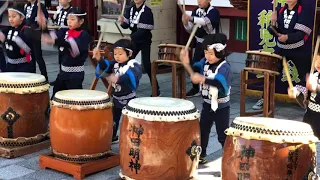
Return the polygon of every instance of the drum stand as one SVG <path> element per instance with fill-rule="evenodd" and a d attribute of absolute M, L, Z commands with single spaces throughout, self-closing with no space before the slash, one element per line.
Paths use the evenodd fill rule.
<path fill-rule="evenodd" d="M 275 101 L 274 99 L 275 91 L 276 76 L 280 74 L 277 72 L 263 69 L 251 68 L 245 68 L 241 71 L 241 75 L 240 100 L 240 116 L 252 116 L 260 114 L 263 114 L 264 117 L 274 117 L 274 113 Z M 263 110 L 259 111 L 250 112 L 246 112 L 246 101 L 245 103 L 247 85 L 250 84 L 260 83 L 263 82 L 264 84 L 264 90 L 263 88 L 264 95 L 264 99 Z M 248 73 L 260 74 L 264 74 L 264 78 L 248 79 Z"/>
<path fill-rule="evenodd" d="M 0 157 L 7 158 L 9 159 L 18 157 L 37 152 L 41 150 L 46 149 L 50 147 L 50 140 L 48 139 L 45 140 L 39 143 L 31 145 L 18 147 L 6 147 L 0 146 Z"/>
<path fill-rule="evenodd" d="M 93 59 L 92 55 L 93 57 L 93 52 L 91 51 L 89 51 L 89 58 L 94 68 L 95 69 L 98 63 L 98 61 L 94 59 Z M 109 88 L 109 84 L 107 80 L 104 78 L 100 78 L 102 81 L 107 90 L 107 92 L 110 96 L 112 88 Z M 99 79 L 95 77 L 91 85 L 90 90 L 95 90 L 96 87 L 99 80 Z M 100 52 L 102 57 L 104 55 L 104 51 L 103 51 Z"/>
<path fill-rule="evenodd" d="M 183 67 L 181 62 L 180 61 L 166 60 L 154 60 L 156 61 L 152 62 L 152 70 L 151 68 L 152 75 L 151 80 L 152 78 L 152 96 L 155 97 L 157 96 L 157 90 L 156 75 L 159 74 L 163 74 L 172 72 L 172 97 L 175 98 L 177 97 L 176 88 L 177 78 L 178 76 L 178 84 L 179 98 L 184 99 L 186 99 L 186 77 L 184 67 Z M 172 68 L 169 67 L 164 69 L 160 69 L 158 65 L 160 64 L 158 63 L 165 63 L 170 65 L 171 67 Z"/>
<path fill-rule="evenodd" d="M 101 171 L 115 167 L 119 165 L 120 165 L 120 156 L 117 154 L 110 153 L 108 157 L 103 159 L 80 164 L 81 163 L 75 163 L 62 160 L 54 157 L 52 153 L 49 154 L 41 155 L 40 154 L 39 161 L 39 167 L 42 169 L 48 168 L 62 172 L 73 175 L 74 179 L 80 180 L 84 179 L 86 175 Z"/>

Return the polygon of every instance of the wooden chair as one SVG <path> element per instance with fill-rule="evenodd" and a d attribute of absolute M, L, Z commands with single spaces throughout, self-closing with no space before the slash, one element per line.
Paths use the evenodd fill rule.
<path fill-rule="evenodd" d="M 177 80 L 178 82 L 178 86 L 179 98 L 186 99 L 186 77 L 185 70 L 181 62 L 180 61 L 166 60 L 155 60 L 152 64 L 152 70 L 151 68 L 152 76 L 152 95 L 153 97 L 157 96 L 157 92 L 156 77 L 157 74 L 163 74 L 172 72 L 172 97 L 175 98 L 177 97 Z"/>
<path fill-rule="evenodd" d="M 252 116 L 260 114 L 263 114 L 265 118 L 266 117 L 274 117 L 274 112 L 275 102 L 274 98 L 275 90 L 276 76 L 280 74 L 278 72 L 262 69 L 253 68 L 249 68 L 245 67 L 241 72 L 240 99 L 240 116 Z M 246 101 L 245 103 L 246 95 L 246 89 L 248 84 L 251 84 L 260 83 L 263 82 L 264 84 L 264 90 L 263 88 L 264 95 L 264 99 L 263 110 L 251 112 L 246 112 Z M 259 79 L 259 78 L 252 79 L 248 79 L 248 74 L 250 73 L 259 74 L 263 74 L 264 78 Z"/>

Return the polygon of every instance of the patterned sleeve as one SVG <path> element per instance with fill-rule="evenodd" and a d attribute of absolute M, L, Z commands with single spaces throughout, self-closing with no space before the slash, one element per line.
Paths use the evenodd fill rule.
<path fill-rule="evenodd" d="M 196 23 L 197 19 L 201 19 L 201 21 L 199 21 L 199 24 L 203 26 L 207 34 L 214 34 L 215 32 L 214 30 L 218 31 L 219 24 L 220 20 L 220 14 L 218 10 L 212 7 L 210 7 L 209 13 L 204 17 L 202 18 L 194 17 L 194 20 Z M 200 22 L 202 21 L 202 25 Z"/>
<path fill-rule="evenodd" d="M 191 33 L 192 30 L 194 25 L 193 23 L 189 21 L 187 24 L 184 24 L 184 27 L 188 33 Z M 192 12 L 191 16 L 194 17 L 196 14 L 196 10 L 195 8 Z"/>
<path fill-rule="evenodd" d="M 100 78 L 105 77 L 106 74 L 108 74 L 112 73 L 113 67 L 116 62 L 115 60 L 106 60 L 101 57 L 101 58 L 98 63 L 96 67 L 96 69 L 95 74 L 96 78 Z"/>
<path fill-rule="evenodd" d="M 198 71 L 199 70 L 201 75 L 202 73 L 203 75 L 204 69 L 204 67 L 206 59 L 204 58 L 200 60 L 201 61 L 195 62 L 192 66 L 192 67 L 194 71 Z"/>
<path fill-rule="evenodd" d="M 124 14 L 124 21 L 121 25 L 122 28 L 127 29 L 130 27 L 130 20 L 129 22 L 130 16 L 130 12 L 132 7 L 128 8 L 126 8 Z"/>
<path fill-rule="evenodd" d="M 125 73 L 121 76 L 119 77 L 118 84 L 128 83 L 129 86 L 131 90 L 135 91 L 138 87 L 139 86 L 139 82 L 142 76 L 142 69 L 139 63 L 138 63 L 133 60 L 130 60 L 127 65 L 129 66 L 129 67 Z"/>
<path fill-rule="evenodd" d="M 310 35 L 312 31 L 312 29 L 310 28 L 312 25 L 307 23 L 308 13 L 302 6 L 299 6 L 298 11 L 298 19 L 294 27 L 295 31 L 296 32 L 290 33 L 288 34 L 288 38 L 287 43 L 294 43 L 298 42 L 302 40 L 306 41 Z"/>
<path fill-rule="evenodd" d="M 140 39 L 143 38 L 144 34 L 146 31 L 150 31 L 154 29 L 154 23 L 153 14 L 150 8 L 145 7 L 144 11 L 141 15 L 139 22 L 137 25 L 137 29 L 138 29 L 135 33 L 131 34 L 131 39 L 135 42 L 136 42 Z"/>

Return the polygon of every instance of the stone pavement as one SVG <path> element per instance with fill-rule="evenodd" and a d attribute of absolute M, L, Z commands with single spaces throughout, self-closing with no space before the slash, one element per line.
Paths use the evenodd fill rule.
<path fill-rule="evenodd" d="M 70 180 L 74 178 L 70 175 L 51 170 L 43 170 L 38 168 L 39 155 L 49 152 L 49 150 L 44 150 L 39 152 L 14 159 L 6 159 L 0 158 L 0 179 L 31 180 Z M 217 136 L 215 128 L 213 126 L 210 136 L 210 140 L 208 148 L 208 157 L 209 163 L 199 167 L 197 179 L 205 180 L 208 179 L 220 179 L 221 159 L 222 154 L 221 147 L 217 140 Z M 280 103 L 276 103 L 276 109 L 275 116 L 276 118 L 296 120 L 301 120 L 304 112 L 302 109 L 295 105 Z M 240 83 L 239 74 L 234 74 L 232 83 L 231 98 L 231 114 L 230 121 L 239 116 L 240 108 L 240 92 L 239 87 Z M 55 52 L 44 51 L 44 57 L 47 65 L 50 81 L 54 80 L 58 72 L 58 58 Z M 88 176 L 85 180 L 115 180 L 120 179 L 118 175 L 120 168 L 116 167 L 111 169 Z M 158 79 L 161 90 L 162 96 L 171 97 L 171 82 L 171 74 L 158 75 Z M 137 93 L 139 97 L 149 96 L 152 94 L 147 75 L 143 75 L 139 88 Z M 94 76 L 94 70 L 89 61 L 87 61 L 85 68 L 86 76 L 84 82 L 84 88 L 89 89 Z M 201 97 L 197 97 L 188 99 L 192 101 L 200 110 L 202 101 Z M 247 107 L 249 110 L 256 101 L 255 99 L 247 98 Z M 97 87 L 98 90 L 107 91 L 101 82 L 100 82 Z M 112 146 L 112 151 L 119 152 L 117 143 Z M 190 86 L 190 82 L 188 84 L 187 90 Z M 50 92 L 53 91 L 51 87 Z"/>

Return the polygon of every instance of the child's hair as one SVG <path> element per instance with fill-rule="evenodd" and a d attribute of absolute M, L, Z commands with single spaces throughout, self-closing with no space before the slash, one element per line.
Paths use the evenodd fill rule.
<path fill-rule="evenodd" d="M 12 10 L 16 12 L 18 14 L 23 17 L 25 17 L 24 12 L 24 5 L 20 3 L 16 4 L 13 6 L 9 8 L 8 9 L 8 10 Z"/>
<path fill-rule="evenodd" d="M 80 29 L 83 30 L 87 31 L 90 35 L 90 31 L 86 14 L 86 12 L 79 7 L 73 7 L 68 11 L 69 15 L 73 15 L 77 16 L 79 20 L 82 20 L 83 18 L 84 22 L 81 26 Z"/>
<path fill-rule="evenodd" d="M 135 46 L 134 44 L 131 40 L 125 39 L 121 39 L 117 41 L 116 41 L 113 46 L 113 51 L 114 53 L 114 49 L 117 48 L 123 48 L 123 51 L 124 49 L 127 55 L 128 57 L 130 53 L 131 50 L 132 54 L 135 50 Z M 132 56 L 128 58 L 130 59 L 134 58 L 132 57 Z"/>
<path fill-rule="evenodd" d="M 226 45 L 227 40 L 227 36 L 225 34 L 221 33 L 216 33 L 218 34 L 210 34 L 205 37 L 204 36 L 203 46 L 203 50 L 207 50 L 209 46 L 210 46 L 214 44 L 219 44 Z M 217 58 L 222 59 L 229 55 L 226 50 L 225 48 L 222 50 L 218 52 L 216 49 L 217 48 L 213 48 L 215 55 Z"/>

